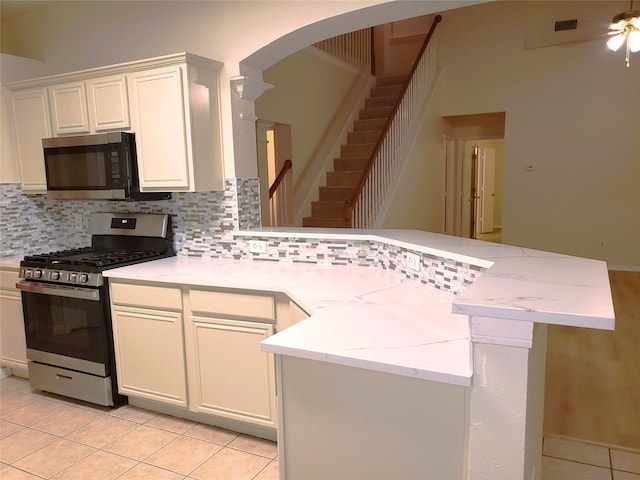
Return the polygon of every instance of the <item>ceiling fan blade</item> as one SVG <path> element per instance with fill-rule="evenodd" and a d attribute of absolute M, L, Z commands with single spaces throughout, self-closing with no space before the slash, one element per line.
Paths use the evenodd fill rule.
<path fill-rule="evenodd" d="M 640 31 L 635 31 L 631 32 L 628 39 L 630 51 L 635 53 L 636 52 L 640 51 Z"/>
<path fill-rule="evenodd" d="M 616 51 L 621 47 L 624 42 L 626 37 L 624 35 L 620 34 L 610 38 L 607 42 L 607 47 L 612 50 Z"/>

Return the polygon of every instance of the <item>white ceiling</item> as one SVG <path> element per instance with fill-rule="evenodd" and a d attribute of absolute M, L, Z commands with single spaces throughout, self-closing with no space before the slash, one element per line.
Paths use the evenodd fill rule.
<path fill-rule="evenodd" d="M 0 20 L 5 20 L 13 18 L 44 8 L 54 7 L 55 6 L 62 3 L 66 3 L 66 1 L 58 0 L 0 0 Z"/>

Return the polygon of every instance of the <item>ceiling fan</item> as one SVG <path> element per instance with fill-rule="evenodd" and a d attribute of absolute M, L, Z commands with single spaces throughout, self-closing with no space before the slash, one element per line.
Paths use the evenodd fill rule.
<path fill-rule="evenodd" d="M 622 45 L 626 43 L 626 54 L 625 59 L 627 68 L 630 66 L 630 53 L 640 51 L 640 10 L 633 10 L 633 0 L 630 1 L 630 10 L 619 14 L 615 15 L 609 28 L 611 31 L 607 33 L 612 36 L 607 42 L 607 47 L 616 52 Z"/>

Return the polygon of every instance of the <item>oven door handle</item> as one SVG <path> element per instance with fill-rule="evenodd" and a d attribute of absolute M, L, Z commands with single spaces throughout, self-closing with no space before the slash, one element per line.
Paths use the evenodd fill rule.
<path fill-rule="evenodd" d="M 47 285 L 25 281 L 20 281 L 16 284 L 16 288 L 26 292 L 32 293 L 52 295 L 93 301 L 100 301 L 100 292 L 95 289 L 80 288 L 60 285 Z"/>

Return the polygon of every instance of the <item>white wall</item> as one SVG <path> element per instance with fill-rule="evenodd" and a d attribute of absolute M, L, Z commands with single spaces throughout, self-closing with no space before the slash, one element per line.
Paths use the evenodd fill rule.
<path fill-rule="evenodd" d="M 504 243 L 605 260 L 613 267 L 640 268 L 640 198 L 637 194 L 640 176 L 640 54 L 632 54 L 631 68 L 625 68 L 623 55 L 605 49 L 606 31 L 593 40 L 525 50 L 525 38 L 540 27 L 533 24 L 540 15 L 530 17 L 527 2 L 496 2 L 446 12 L 438 29 L 438 60 L 443 69 L 434 100 L 438 110 L 430 109 L 424 125 L 443 117 L 506 111 L 502 215 Z M 625 6 L 619 2 L 534 2 L 536 9 L 549 8 L 546 17 L 552 18 L 555 7 L 563 15 L 574 14 L 580 18 L 596 9 L 606 10 L 602 23 L 605 27 L 611 17 L 606 13 Z M 414 162 L 431 162 L 431 168 L 417 163 L 407 170 L 407 175 L 420 175 L 429 183 L 429 174 L 440 176 L 440 142 L 435 138 L 436 145 L 416 147 Z M 413 205 L 410 198 L 395 199 L 395 216 L 399 219 L 428 200 L 426 192 L 414 190 L 411 194 L 418 205 Z M 423 227 L 411 220 L 419 228 L 441 231 L 441 208 L 439 204 L 433 218 L 423 221 Z M 416 184 L 415 178 L 402 179 L 404 185 Z M 530 164 L 536 169 L 527 173 L 524 167 Z M 422 135 L 429 136 L 435 132 L 423 129 Z M 425 186 L 437 190 L 437 185 Z"/>
<path fill-rule="evenodd" d="M 525 50 L 523 44 L 527 26 L 527 4 L 519 2 L 498 2 L 454 11 L 444 17 L 439 34 L 439 57 L 443 64 L 444 91 L 442 113 L 448 115 L 494 111 L 506 111 L 503 220 L 503 241 L 507 243 L 607 260 L 611 265 L 640 267 L 640 198 L 637 194 L 640 176 L 640 55 L 633 59 L 630 69 L 625 68 L 623 57 L 607 50 L 604 44 L 605 35 L 593 41 Z M 535 171 L 527 173 L 523 167 L 528 164 L 534 165 Z M 553 8 L 553 2 L 547 2 L 548 8 Z"/>
<path fill-rule="evenodd" d="M 293 175 L 296 183 L 310 166 L 308 165 L 325 134 L 331 131 L 330 127 L 338 110 L 349 94 L 352 86 L 359 79 L 359 73 L 351 68 L 346 67 L 325 54 L 316 54 L 313 49 L 304 49 L 287 57 L 263 72 L 264 81 L 274 85 L 274 88 L 264 93 L 256 102 L 256 114 L 262 119 L 274 121 L 292 126 L 292 151 Z"/>
<path fill-rule="evenodd" d="M 439 106 L 438 101 L 443 84 L 439 80 L 434 91 L 418 134 L 409 154 L 409 158 L 397 185 L 393 199 L 384 215 L 382 228 L 405 228 L 437 232 L 444 232 L 444 195 L 445 161 L 444 135 L 453 133 L 452 127 L 439 114 Z"/>

